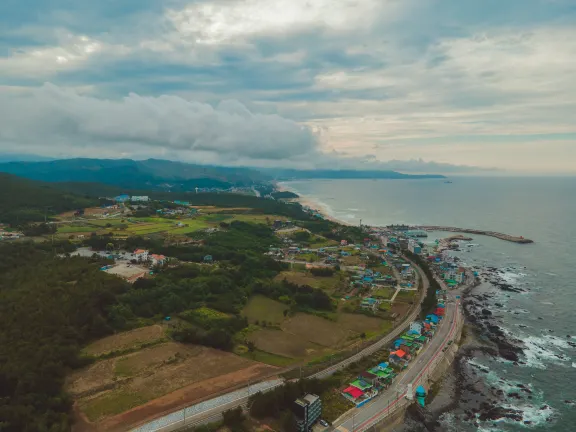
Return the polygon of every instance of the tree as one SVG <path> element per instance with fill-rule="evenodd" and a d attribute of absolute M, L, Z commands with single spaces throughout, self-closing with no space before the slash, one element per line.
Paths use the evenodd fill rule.
<path fill-rule="evenodd" d="M 252 341 L 248 340 L 245 342 L 249 352 L 252 353 L 255 351 L 256 347 L 255 343 Z"/>

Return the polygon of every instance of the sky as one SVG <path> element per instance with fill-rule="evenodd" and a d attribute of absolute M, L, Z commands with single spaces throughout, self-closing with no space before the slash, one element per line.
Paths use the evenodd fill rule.
<path fill-rule="evenodd" d="M 0 153 L 30 154 L 53 157 L 160 158 L 211 164 L 275 167 L 397 169 L 406 171 L 461 172 L 576 173 L 576 0 L 98 0 L 3 0 L 0 4 Z"/>

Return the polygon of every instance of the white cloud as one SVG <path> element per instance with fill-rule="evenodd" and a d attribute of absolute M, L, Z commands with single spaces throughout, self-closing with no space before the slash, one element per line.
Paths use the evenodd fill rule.
<path fill-rule="evenodd" d="M 87 63 L 92 56 L 104 53 L 108 55 L 126 55 L 130 50 L 126 47 L 107 44 L 84 35 L 77 35 L 61 30 L 55 31 L 58 41 L 58 45 L 34 47 L 16 50 L 9 56 L 0 58 L 0 76 L 8 77 L 13 76 L 30 78 L 49 77 L 59 72 L 81 67 Z"/>
<path fill-rule="evenodd" d="M 144 152 L 179 151 L 186 153 L 213 153 L 220 161 L 238 158 L 272 160 L 296 157 L 316 151 L 316 138 L 308 128 L 276 115 L 265 115 L 251 112 L 238 101 L 231 100 L 223 101 L 217 107 L 172 96 L 147 97 L 131 94 L 121 100 L 105 100 L 79 94 L 47 83 L 30 94 L 0 93 L 0 140 L 17 144 L 21 148 L 28 145 L 37 147 L 39 142 L 45 142 L 46 150 L 67 149 L 73 155 L 78 147 L 93 146 L 93 150 L 107 148 L 119 151 L 139 145 Z"/>
<path fill-rule="evenodd" d="M 371 25 L 377 11 L 386 5 L 390 11 L 399 3 L 382 0 L 369 0 L 359 1 L 343 0 L 339 1 L 325 0 L 243 0 L 224 2 L 204 2 L 194 3 L 180 10 L 170 9 L 166 15 L 181 35 L 191 38 L 196 42 L 208 44 L 233 41 L 257 34 L 290 32 L 312 26 L 320 26 L 330 29 L 348 31 Z"/>

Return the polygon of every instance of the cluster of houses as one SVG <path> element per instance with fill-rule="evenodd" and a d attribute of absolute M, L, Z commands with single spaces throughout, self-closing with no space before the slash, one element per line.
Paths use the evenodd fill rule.
<path fill-rule="evenodd" d="M 25 236 L 24 235 L 24 234 L 20 232 L 9 231 L 5 231 L 1 229 L 0 230 L 0 241 L 5 240 L 15 240 Z"/>
<path fill-rule="evenodd" d="M 388 359 L 362 372 L 341 391 L 342 396 L 359 407 L 376 397 L 381 391 L 387 389 L 398 375 L 396 371 L 405 369 L 418 355 L 435 334 L 436 328 L 443 315 L 444 303 L 439 303 L 436 313 L 428 315 L 424 321 L 413 322 L 407 332 L 394 341 L 389 350 Z"/>
<path fill-rule="evenodd" d="M 385 230 L 376 233 L 383 244 L 391 248 L 404 249 L 423 257 L 430 263 L 435 271 L 446 283 L 449 287 L 455 287 L 466 282 L 466 270 L 452 260 L 449 253 L 449 249 L 440 246 L 438 241 L 427 242 L 420 239 L 427 236 L 426 231 L 416 230 L 410 230 L 408 226 L 390 226 Z M 407 279 L 411 276 L 407 274 Z"/>

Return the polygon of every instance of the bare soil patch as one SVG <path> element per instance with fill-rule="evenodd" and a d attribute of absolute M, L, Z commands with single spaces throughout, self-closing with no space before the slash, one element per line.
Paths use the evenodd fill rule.
<path fill-rule="evenodd" d="M 87 354 L 97 356 L 114 351 L 118 351 L 126 349 L 163 338 L 164 336 L 164 328 L 159 325 L 153 325 L 117 334 L 103 338 L 87 346 L 83 351 Z"/>
<path fill-rule="evenodd" d="M 397 315 L 397 320 L 400 319 L 406 315 L 410 309 L 412 305 L 406 303 L 395 301 L 392 305 L 390 311 L 391 314 L 396 313 Z"/>

